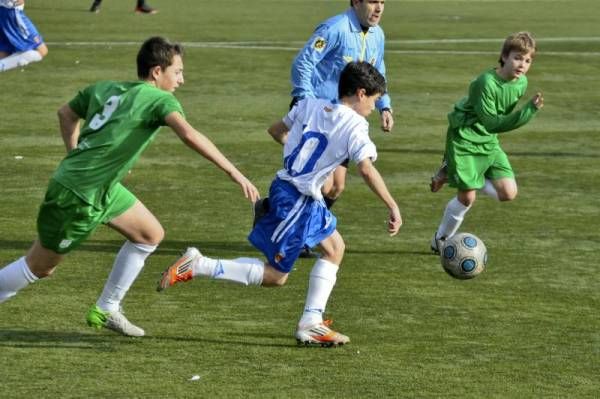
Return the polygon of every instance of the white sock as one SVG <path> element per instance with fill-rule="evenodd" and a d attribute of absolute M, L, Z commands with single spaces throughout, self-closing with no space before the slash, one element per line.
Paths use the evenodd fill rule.
<path fill-rule="evenodd" d="M 194 277 L 199 275 L 219 280 L 225 280 L 245 285 L 261 285 L 263 280 L 264 270 L 264 262 L 256 258 L 239 258 L 231 260 L 214 259 L 202 256 L 199 262 L 194 263 L 192 272 Z"/>
<path fill-rule="evenodd" d="M 42 60 L 41 54 L 36 50 L 28 50 L 28 51 L 11 54 L 11 55 L 0 60 L 0 72 L 1 72 L 15 68 L 25 66 L 32 62 L 36 62 Z"/>
<path fill-rule="evenodd" d="M 339 266 L 326 260 L 320 259 L 317 260 L 310 273 L 308 290 L 303 314 L 299 322 L 299 326 L 308 326 L 323 322 L 322 316 L 324 312 L 330 295 L 336 282 Z"/>
<path fill-rule="evenodd" d="M 119 310 L 121 302 L 129 289 L 141 271 L 145 263 L 146 259 L 158 246 L 145 244 L 133 243 L 127 240 L 120 250 L 116 258 L 111 272 L 107 280 L 103 292 L 95 304 L 104 311 L 114 312 Z"/>
<path fill-rule="evenodd" d="M 21 258 L 13 262 L 0 270 L 0 303 L 1 303 L 9 299 L 13 296 L 20 290 L 24 288 L 28 285 L 38 280 L 38 277 L 33 274 L 26 263 L 25 257 L 21 257 Z"/>
<path fill-rule="evenodd" d="M 479 190 L 481 192 L 485 194 L 494 199 L 499 201 L 499 198 L 498 193 L 491 180 L 485 178 L 485 182 L 484 187 Z"/>
<path fill-rule="evenodd" d="M 449 201 L 445 210 L 443 217 L 436 234 L 436 239 L 443 238 L 450 238 L 457 232 L 463 220 L 465 215 L 470 208 L 462 204 L 457 197 L 455 197 Z"/>

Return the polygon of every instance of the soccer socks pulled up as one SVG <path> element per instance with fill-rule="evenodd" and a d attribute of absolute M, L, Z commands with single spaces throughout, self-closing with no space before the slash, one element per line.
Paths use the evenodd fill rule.
<path fill-rule="evenodd" d="M 25 257 L 21 257 L 21 258 L 13 262 L 0 270 L 0 304 L 14 296 L 17 292 L 39 279 L 30 270 L 26 262 Z"/>
<path fill-rule="evenodd" d="M 157 246 L 144 244 L 134 243 L 126 241 L 120 250 L 116 258 L 111 272 L 108 278 L 101 295 L 96 304 L 99 308 L 105 311 L 112 312 L 119 311 L 120 304 L 129 289 L 141 271 L 145 263 L 146 258 L 156 250 Z"/>
<path fill-rule="evenodd" d="M 479 191 L 498 201 L 499 201 L 499 197 L 498 193 L 491 180 L 487 179 L 485 179 L 485 181 L 484 185 Z"/>
<path fill-rule="evenodd" d="M 470 208 L 462 204 L 457 197 L 455 197 L 449 201 L 445 209 L 443 217 L 436 234 L 436 239 L 452 237 L 458 230 L 466 214 Z"/>
<path fill-rule="evenodd" d="M 0 60 L 0 72 L 1 72 L 19 67 L 25 66 L 32 62 L 42 61 L 42 55 L 38 51 L 34 50 L 30 50 L 28 51 L 22 52 L 11 54 L 11 55 Z"/>
<path fill-rule="evenodd" d="M 193 276 L 202 276 L 220 280 L 225 280 L 245 285 L 261 285 L 263 280 L 264 270 L 264 264 L 261 260 L 254 258 L 239 258 L 231 260 L 214 259 L 203 256 L 193 264 Z"/>
<path fill-rule="evenodd" d="M 324 312 L 330 295 L 336 282 L 339 266 L 333 263 L 323 259 L 318 259 L 310 272 L 308 290 L 304 310 L 301 318 L 299 322 L 299 326 L 309 326 L 323 322 L 322 316 Z"/>

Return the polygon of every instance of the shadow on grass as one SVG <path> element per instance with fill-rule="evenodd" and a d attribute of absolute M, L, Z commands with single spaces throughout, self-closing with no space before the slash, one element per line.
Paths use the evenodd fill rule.
<path fill-rule="evenodd" d="M 140 340 L 137 338 L 133 338 L 99 333 L 97 334 L 88 334 L 73 332 L 43 331 L 37 330 L 3 330 L 0 330 L 0 347 L 27 348 L 41 348 L 45 349 L 49 348 L 62 349 L 92 349 L 96 351 L 112 351 L 116 349 L 105 344 L 117 341 L 119 345 L 126 344 L 134 344 Z"/>
<path fill-rule="evenodd" d="M 191 337 L 160 335 L 153 336 L 149 335 L 143 338 L 126 337 L 107 331 L 95 334 L 88 334 L 73 332 L 41 331 L 29 330 L 0 330 L 0 347 L 54 349 L 82 349 L 108 352 L 117 350 L 118 346 L 145 343 L 156 341 L 174 341 L 179 345 L 186 343 L 207 344 L 234 346 L 250 346 L 280 348 L 297 346 L 293 337 L 272 334 L 230 333 L 221 339 L 200 337 Z M 276 343 L 283 338 L 289 339 L 289 343 Z"/>
<path fill-rule="evenodd" d="M 166 240 L 161 243 L 157 251 L 158 254 L 169 254 L 180 255 L 188 246 L 194 246 L 205 252 L 209 253 L 213 251 L 240 253 L 247 253 L 250 251 L 257 251 L 246 241 L 233 241 L 229 242 L 217 241 L 188 241 Z M 96 240 L 91 240 L 83 244 L 78 248 L 73 251 L 73 253 L 82 252 L 98 252 L 117 253 L 123 244 L 125 239 L 120 240 L 106 240 L 102 241 Z M 30 247 L 33 241 L 0 240 L 0 250 L 22 250 L 24 254 Z"/>
<path fill-rule="evenodd" d="M 600 155 L 590 153 L 568 152 L 553 151 L 545 152 L 517 151 L 508 151 L 510 156 L 554 158 L 558 157 L 565 158 L 600 158 Z M 441 156 L 443 155 L 443 150 L 435 149 L 418 149 L 396 148 L 378 148 L 377 151 L 381 153 L 419 154 L 435 154 Z"/>

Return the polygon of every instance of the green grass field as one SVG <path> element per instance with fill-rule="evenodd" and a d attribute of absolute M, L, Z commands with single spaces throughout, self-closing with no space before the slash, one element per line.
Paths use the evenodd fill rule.
<path fill-rule="evenodd" d="M 398 237 L 387 237 L 384 224 L 386 212 L 351 167 L 346 191 L 334 209 L 348 249 L 328 309 L 339 329 L 353 339 L 349 346 L 334 349 L 298 348 L 292 334 L 303 305 L 311 261 L 300 259 L 286 286 L 279 289 L 249 288 L 198 279 L 158 295 L 154 285 L 161 271 L 188 245 L 196 245 L 210 257 L 260 256 L 245 239 L 251 223 L 251 206 L 220 171 L 185 147 L 168 129 L 164 129 L 125 182 L 161 221 L 168 235 L 124 300 L 128 317 L 147 331 L 147 338 L 131 339 L 86 327 L 83 316 L 99 294 L 123 239 L 110 229 L 100 228 L 82 249 L 71 254 L 51 278 L 32 285 L 0 307 L 0 398 L 384 398 L 596 398 L 600 396 L 600 282 L 598 278 L 600 131 L 600 42 L 597 1 L 431 1 L 387 0 L 382 25 L 387 35 L 386 62 L 397 127 L 391 135 L 381 133 L 372 117 L 372 136 L 379 148 L 378 166 L 399 203 L 405 223 Z M 23 255 L 36 235 L 35 218 L 48 178 L 64 154 L 55 111 L 81 88 L 100 79 L 135 80 L 135 55 L 140 42 L 156 33 L 187 44 L 185 85 L 176 92 L 192 124 L 212 139 L 264 193 L 281 162 L 281 148 L 266 135 L 266 126 L 285 114 L 289 100 L 289 67 L 294 55 L 319 21 L 346 8 L 348 1 L 150 0 L 161 12 L 150 17 L 133 14 L 134 0 L 106 0 L 100 15 L 87 12 L 90 0 L 27 0 L 26 11 L 47 41 L 50 53 L 42 63 L 0 74 L 1 115 L 0 130 L 0 266 Z M 453 191 L 447 188 L 434 195 L 428 191 L 428 178 L 441 159 L 448 111 L 475 75 L 495 64 L 503 37 L 516 30 L 530 30 L 537 36 L 539 53 L 530 72 L 529 98 L 538 89 L 544 92 L 546 106 L 532 123 L 500 138 L 517 174 L 520 192 L 516 201 L 502 204 L 480 197 L 461 229 L 479 235 L 489 247 L 489 270 L 471 282 L 449 279 L 429 249 L 429 240 Z"/>

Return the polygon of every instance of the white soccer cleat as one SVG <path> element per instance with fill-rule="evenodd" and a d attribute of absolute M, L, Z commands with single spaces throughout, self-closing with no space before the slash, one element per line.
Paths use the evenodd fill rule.
<path fill-rule="evenodd" d="M 439 255 L 443 249 L 444 245 L 445 237 L 439 238 L 437 238 L 437 233 L 434 233 L 434 234 L 431 241 L 430 246 L 431 249 L 434 253 Z"/>
<path fill-rule="evenodd" d="M 299 327 L 295 334 L 298 344 L 310 345 L 313 344 L 319 345 L 323 347 L 329 347 L 347 344 L 351 340 L 346 336 L 329 328 L 332 323 L 329 319 L 322 322 L 308 327 Z"/>
<path fill-rule="evenodd" d="M 144 330 L 136 326 L 127 319 L 121 311 L 111 312 L 104 311 L 95 305 L 90 308 L 86 317 L 87 324 L 91 327 L 98 329 L 103 328 L 107 328 L 126 336 L 137 337 L 141 337 L 145 335 Z"/>

